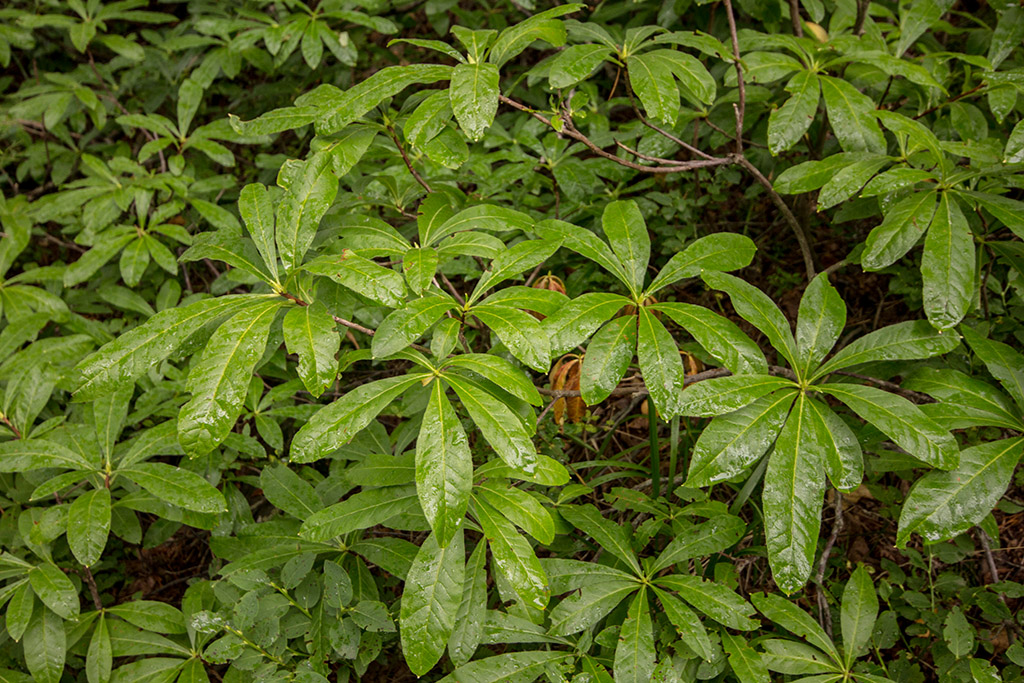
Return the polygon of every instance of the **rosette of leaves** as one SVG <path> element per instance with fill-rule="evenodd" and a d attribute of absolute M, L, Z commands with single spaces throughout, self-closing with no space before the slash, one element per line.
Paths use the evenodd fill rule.
<path fill-rule="evenodd" d="M 837 372 L 868 362 L 920 359 L 946 353 L 960 344 L 956 332 L 936 330 L 924 321 L 906 321 L 877 330 L 851 342 L 826 360 L 842 333 L 846 320 L 846 306 L 824 273 L 817 276 L 806 289 L 800 303 L 795 335 L 783 313 L 763 292 L 736 277 L 713 271 L 702 276 L 709 286 L 727 292 L 737 313 L 761 332 L 790 370 L 743 374 L 706 380 L 686 389 L 679 398 L 679 412 L 685 416 L 714 417 L 694 445 L 686 486 L 703 487 L 739 476 L 768 454 L 766 464 L 759 467 L 756 476 L 764 475 L 763 504 L 768 556 L 776 583 L 789 594 L 801 588 L 809 576 L 816 549 L 826 477 L 836 489 L 849 490 L 861 484 L 864 458 L 856 435 L 823 399 L 836 399 L 919 461 L 942 470 L 953 470 L 959 463 L 959 450 L 953 437 L 907 398 L 873 387 L 841 380 Z"/>
<path fill-rule="evenodd" d="M 960 328 L 968 345 L 1005 391 L 1000 391 L 987 382 L 952 369 L 921 368 L 902 383 L 905 388 L 925 393 L 937 399 L 938 403 L 922 405 L 922 410 L 936 422 L 949 429 L 970 429 L 992 427 L 1002 430 L 1006 437 L 973 445 L 962 450 L 959 465 L 952 470 L 929 472 L 914 484 L 902 507 L 897 542 L 904 545 L 913 533 L 919 533 L 928 543 L 951 538 L 981 524 L 1005 492 L 1024 451 L 1024 369 L 1024 356 L 1006 344 L 988 338 L 966 325 Z"/>
<path fill-rule="evenodd" d="M 877 672 L 879 668 L 858 663 L 858 658 L 867 653 L 878 614 L 878 598 L 870 574 L 862 565 L 851 573 L 842 593 L 840 618 L 842 646 L 838 646 L 819 624 L 802 610 L 778 595 L 759 593 L 750 598 L 757 609 L 790 637 L 767 637 L 758 642 L 764 652 L 759 652 L 738 637 L 723 633 L 723 646 L 741 683 L 770 680 L 770 672 L 792 676 L 802 676 L 804 680 L 831 681 L 856 681 L 866 683 L 891 683 L 891 679 Z"/>
<path fill-rule="evenodd" d="M 617 279 L 629 295 L 602 292 L 586 293 L 559 307 L 540 323 L 554 354 L 562 354 L 590 339 L 581 368 L 580 387 L 584 404 L 595 405 L 605 400 L 620 382 L 636 356 L 647 388 L 659 414 L 668 419 L 680 414 L 680 398 L 684 384 L 684 368 L 678 346 L 658 314 L 663 313 L 688 332 L 713 356 L 734 372 L 767 371 L 763 355 L 735 324 L 701 306 L 683 303 L 654 303 L 653 295 L 672 284 L 708 271 L 736 270 L 749 264 L 755 252 L 754 242 L 742 235 L 721 233 L 701 237 L 673 256 L 648 285 L 647 280 L 651 243 L 643 216 L 633 200 L 610 202 L 603 211 L 601 226 L 608 241 L 604 242 L 590 230 L 559 220 L 543 220 L 532 229 L 543 238 L 587 257 Z M 619 315 L 628 306 L 633 313 Z"/>
<path fill-rule="evenodd" d="M 757 622 L 751 619 L 753 608 L 729 587 L 685 572 L 689 560 L 716 554 L 736 544 L 746 532 L 746 524 L 719 505 L 703 512 L 712 519 L 689 524 L 655 557 L 639 558 L 633 549 L 628 529 L 603 518 L 598 509 L 591 505 L 560 505 L 557 509 L 561 516 L 595 542 L 615 559 L 600 563 L 557 558 L 545 559 L 542 563 L 549 577 L 553 594 L 569 593 L 550 612 L 549 637 L 564 637 L 589 631 L 612 613 L 623 614 L 620 605 L 626 605 L 614 651 L 613 670 L 615 680 L 636 683 L 651 680 L 658 662 L 651 601 L 656 600 L 679 636 L 697 656 L 708 662 L 715 658 L 716 639 L 708 632 L 698 613 L 717 623 L 719 627 L 747 631 L 757 627 Z M 584 670 L 602 676 L 609 676 L 604 665 L 587 654 L 583 663 Z"/>

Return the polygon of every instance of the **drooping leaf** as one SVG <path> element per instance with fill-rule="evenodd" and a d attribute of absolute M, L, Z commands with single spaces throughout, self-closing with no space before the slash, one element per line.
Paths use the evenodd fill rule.
<path fill-rule="evenodd" d="M 249 387 L 249 380 L 266 347 L 270 328 L 283 302 L 279 299 L 255 303 L 238 313 L 218 328 L 207 344 L 201 358 L 189 374 L 187 388 L 192 394 L 191 400 L 182 407 L 178 420 L 179 440 L 186 453 L 193 457 L 207 454 L 225 439 L 241 413 L 243 400 Z"/>
<path fill-rule="evenodd" d="M 298 373 L 308 391 L 315 397 L 319 397 L 337 377 L 338 363 L 335 356 L 340 349 L 341 335 L 337 332 L 335 321 L 322 302 L 315 302 L 307 306 L 294 308 L 285 315 L 283 322 L 283 330 L 286 347 L 290 353 L 297 354 L 299 358 Z"/>
<path fill-rule="evenodd" d="M 481 139 L 485 130 L 492 124 L 497 109 L 499 92 L 499 68 L 493 64 L 484 63 L 456 64 L 451 73 L 450 97 L 453 113 L 460 126 L 469 138 L 474 141 Z"/>
<path fill-rule="evenodd" d="M 656 661 L 656 656 L 653 627 L 645 588 L 641 588 L 630 604 L 626 617 L 620 629 L 619 641 L 615 651 L 614 664 L 615 680 L 624 683 L 648 683 L 652 676 Z"/>
<path fill-rule="evenodd" d="M 74 556 L 85 566 L 93 565 L 99 560 L 106 544 L 111 522 L 111 500 L 109 488 L 98 488 L 86 492 L 76 498 L 69 508 L 68 517 L 67 540 Z"/>
<path fill-rule="evenodd" d="M 455 620 L 461 600 L 465 575 L 465 555 L 463 535 L 460 529 L 445 548 L 438 544 L 433 534 L 427 537 L 411 566 L 404 585 L 399 621 L 403 655 L 410 669 L 418 675 L 423 675 L 432 669 L 439 660 L 455 625 Z"/>
<path fill-rule="evenodd" d="M 438 378 L 433 383 L 428 404 L 422 420 L 416 447 L 416 479 L 417 493 L 424 513 L 433 530 L 436 543 L 444 548 L 460 529 L 468 506 L 473 473 L 472 458 L 468 440 L 459 419 L 445 394 L 447 386 Z"/>
<path fill-rule="evenodd" d="M 926 236 L 921 266 L 925 310 L 929 320 L 937 329 L 944 330 L 953 327 L 966 315 L 973 300 L 976 284 L 976 273 L 974 247 L 967 222 L 957 202 L 950 197 L 949 193 L 943 193 Z"/>

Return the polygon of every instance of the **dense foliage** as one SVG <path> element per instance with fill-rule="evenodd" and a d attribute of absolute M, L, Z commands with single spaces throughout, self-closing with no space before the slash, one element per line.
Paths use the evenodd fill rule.
<path fill-rule="evenodd" d="M 850 681 L 1022 681 L 1022 482 L 1015 474 L 1024 448 L 1024 10 L 1014 2 L 819 0 L 609 0 L 599 3 L 348 0 L 13 0 L 0 9 L 0 308 L 0 681 L 115 682 L 442 680 L 447 682 Z"/>

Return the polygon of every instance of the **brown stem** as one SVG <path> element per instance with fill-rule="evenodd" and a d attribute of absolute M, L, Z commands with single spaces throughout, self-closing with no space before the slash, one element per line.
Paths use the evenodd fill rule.
<path fill-rule="evenodd" d="M 803 37 L 803 32 L 800 14 L 800 0 L 790 0 L 789 4 L 790 10 L 790 18 L 794 34 L 798 37 Z"/>
<path fill-rule="evenodd" d="M 414 178 L 429 194 L 433 191 L 430 186 L 425 180 L 417 171 L 412 164 L 410 159 L 395 130 L 390 124 L 387 124 L 387 130 L 391 138 L 394 142 L 406 166 Z"/>
<path fill-rule="evenodd" d="M 963 98 L 973 94 L 984 88 L 988 83 L 982 82 L 973 88 L 928 109 L 913 117 L 915 121 L 943 107 L 953 103 Z"/>
<path fill-rule="evenodd" d="M 869 10 L 870 0 L 857 0 L 857 13 L 853 29 L 853 34 L 856 36 L 861 36 L 864 32 L 864 26 L 867 16 L 868 8 Z"/>
<path fill-rule="evenodd" d="M 833 636 L 831 612 L 822 586 L 829 557 L 833 548 L 844 525 L 843 514 L 843 498 L 841 492 L 834 490 L 834 507 L 835 513 L 830 536 L 823 550 L 818 566 L 815 578 L 816 593 L 819 612 L 819 621 L 830 638 Z"/>
<path fill-rule="evenodd" d="M 738 104 L 734 104 L 734 110 L 736 122 L 736 148 L 737 154 L 742 154 L 743 150 L 742 132 L 745 113 L 746 98 L 745 83 L 740 57 L 737 28 L 731 0 L 723 0 L 726 11 L 734 57 L 737 76 L 738 94 Z"/>
<path fill-rule="evenodd" d="M 771 182 L 744 156 L 738 154 L 736 158 L 739 164 L 749 171 L 765 189 L 792 229 L 797 239 L 803 259 L 807 275 L 809 281 L 815 277 L 815 269 L 812 249 L 803 227 L 787 204 L 773 187 Z"/>
<path fill-rule="evenodd" d="M 14 435 L 16 440 L 20 440 L 22 437 L 21 433 L 5 414 L 0 413 L 0 421 L 10 429 Z"/>
<path fill-rule="evenodd" d="M 89 567 L 83 566 L 81 573 L 90 591 L 95 608 L 98 612 L 103 609 L 103 607 L 98 590 L 97 585 Z"/>

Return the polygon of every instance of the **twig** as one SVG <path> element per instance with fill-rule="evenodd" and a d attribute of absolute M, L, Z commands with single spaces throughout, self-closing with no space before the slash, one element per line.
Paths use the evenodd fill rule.
<path fill-rule="evenodd" d="M 792 229 L 797 239 L 803 259 L 807 275 L 809 281 L 815 277 L 815 268 L 812 249 L 802 226 L 790 208 L 774 188 L 769 180 L 745 157 L 740 154 L 735 156 L 739 164 L 749 171 L 765 189 Z"/>
<path fill-rule="evenodd" d="M 98 612 L 103 609 L 103 607 L 95 580 L 88 566 L 83 566 L 81 573 L 90 591 L 95 608 Z"/>
<path fill-rule="evenodd" d="M 953 103 L 963 98 L 973 94 L 985 87 L 988 83 L 982 82 L 973 88 L 928 109 L 913 117 L 915 121 L 943 107 Z"/>
<path fill-rule="evenodd" d="M 735 61 L 734 65 L 737 73 L 738 97 L 738 103 L 734 105 L 734 110 L 736 122 L 736 153 L 742 156 L 743 150 L 742 133 L 745 113 L 746 97 L 744 77 L 740 57 L 737 28 L 731 0 L 724 0 L 731 40 Z"/>
<path fill-rule="evenodd" d="M 830 536 L 823 550 L 818 566 L 815 578 L 816 593 L 819 612 L 819 621 L 831 639 L 833 633 L 831 612 L 822 586 L 829 557 L 833 548 L 844 525 L 843 514 L 843 498 L 841 492 L 834 490 L 834 507 L 835 513 Z"/>
<path fill-rule="evenodd" d="M 870 3 L 870 0 L 857 0 L 857 13 L 853 29 L 853 34 L 858 37 L 864 34 L 864 27 Z"/>
<path fill-rule="evenodd" d="M 430 186 L 425 180 L 417 171 L 412 164 L 410 159 L 404 147 L 398 137 L 396 131 L 389 123 L 386 127 L 391 138 L 394 142 L 406 166 L 414 178 L 429 194 L 433 191 Z"/>
<path fill-rule="evenodd" d="M 917 403 L 932 403 L 936 400 L 925 394 L 906 389 L 895 383 L 888 381 L 856 373 L 844 371 L 835 371 L 834 374 L 851 377 L 874 384 L 889 391 L 903 396 Z"/>

